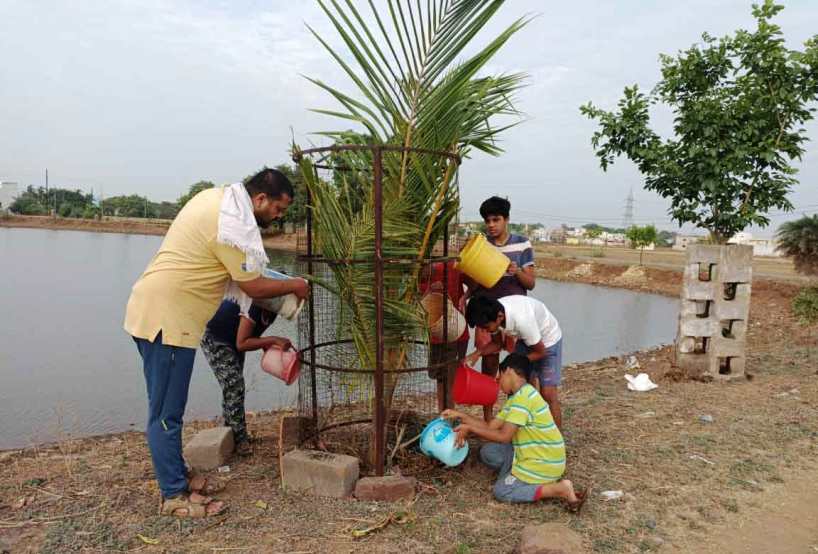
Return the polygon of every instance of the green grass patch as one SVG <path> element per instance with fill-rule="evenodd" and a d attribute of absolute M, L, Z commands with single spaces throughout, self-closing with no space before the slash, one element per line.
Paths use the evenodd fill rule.
<path fill-rule="evenodd" d="M 818 286 L 804 287 L 792 301 L 792 310 L 794 314 L 802 323 L 807 324 L 818 322 Z"/>

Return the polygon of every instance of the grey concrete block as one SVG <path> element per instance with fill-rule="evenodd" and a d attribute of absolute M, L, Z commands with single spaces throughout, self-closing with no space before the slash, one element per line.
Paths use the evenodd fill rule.
<path fill-rule="evenodd" d="M 748 283 L 742 283 L 737 285 L 733 300 L 727 300 L 722 297 L 716 304 L 713 314 L 720 319 L 734 319 L 747 320 L 749 315 L 749 311 L 751 300 L 751 285 Z"/>
<path fill-rule="evenodd" d="M 714 300 L 717 298 L 718 294 L 713 282 L 707 282 L 695 280 L 683 283 L 682 290 L 682 298 L 689 300 L 697 300 L 701 301 L 706 300 Z"/>
<path fill-rule="evenodd" d="M 720 282 L 740 282 L 749 283 L 752 279 L 752 270 L 753 248 L 751 245 L 726 245 L 722 251 L 722 261 L 719 276 Z"/>
<path fill-rule="evenodd" d="M 394 476 L 383 476 L 381 477 L 364 477 L 357 482 L 355 489 L 355 497 L 360 500 L 394 502 L 400 500 L 410 500 L 414 498 L 417 481 L 414 477 Z"/>
<path fill-rule="evenodd" d="M 726 380 L 744 377 L 746 340 L 746 322 L 748 318 L 751 292 L 751 280 L 752 247 L 740 245 L 721 246 L 696 245 L 688 249 L 688 256 L 681 296 L 681 305 L 676 350 L 677 365 L 693 378 L 709 378 L 719 380 Z M 709 281 L 702 281 L 699 277 L 699 264 L 715 264 Z M 697 337 L 709 337 L 705 353 L 696 352 Z M 730 374 L 722 374 L 723 360 L 730 358 Z M 708 309 L 702 309 L 703 300 L 709 300 Z M 725 327 L 731 330 L 727 337 L 723 332 Z"/>
<path fill-rule="evenodd" d="M 677 348 L 680 353 L 686 353 L 684 354 L 694 353 L 696 344 L 695 338 L 691 336 L 687 336 L 677 340 Z"/>
<path fill-rule="evenodd" d="M 227 462 L 234 449 L 234 441 L 232 429 L 228 427 L 216 427 L 200 431 L 194 436 L 184 449 L 184 458 L 193 469 L 206 471 L 214 469 L 223 465 Z"/>
<path fill-rule="evenodd" d="M 313 495 L 340 498 L 350 496 L 359 477 L 359 460 L 351 456 L 311 450 L 294 450 L 283 456 L 281 460 L 281 478 L 282 486 L 288 490 L 303 492 Z"/>
<path fill-rule="evenodd" d="M 720 332 L 719 321 L 708 318 L 704 319 L 693 316 L 692 318 L 686 318 L 681 321 L 680 332 L 684 335 L 690 337 L 710 337 Z"/>
<path fill-rule="evenodd" d="M 688 247 L 687 252 L 687 258 L 688 264 L 719 264 L 722 260 L 720 248 L 718 245 L 712 245 L 696 244 Z"/>

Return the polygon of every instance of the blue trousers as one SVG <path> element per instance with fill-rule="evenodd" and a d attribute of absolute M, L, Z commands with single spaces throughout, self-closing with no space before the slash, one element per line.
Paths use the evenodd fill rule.
<path fill-rule="evenodd" d="M 514 449 L 511 444 L 491 443 L 485 443 L 479 451 L 480 460 L 486 465 L 498 472 L 498 478 L 493 489 L 494 496 L 499 502 L 522 503 L 534 502 L 537 492 L 541 485 L 526 483 L 515 477 L 511 472 L 514 456 Z"/>
<path fill-rule="evenodd" d="M 182 454 L 182 437 L 183 417 L 186 405 L 196 349 L 178 347 L 162 344 L 161 331 L 153 342 L 133 337 L 142 358 L 148 398 L 148 413 L 146 435 L 156 476 L 163 498 L 169 498 L 187 490 L 188 486 L 185 463 Z"/>

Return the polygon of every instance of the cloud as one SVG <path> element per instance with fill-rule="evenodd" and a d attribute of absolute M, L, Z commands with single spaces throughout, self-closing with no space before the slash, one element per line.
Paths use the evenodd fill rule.
<path fill-rule="evenodd" d="M 56 183 L 106 189 L 106 194 L 138 192 L 159 199 L 176 198 L 188 184 L 204 178 L 227 183 L 262 165 L 286 162 L 292 127 L 300 144 L 311 140 L 309 132 L 338 126 L 335 120 L 309 112 L 310 107 L 335 108 L 335 102 L 301 75 L 315 76 L 346 91 L 350 82 L 306 28 L 306 22 L 337 47 L 343 44 L 315 2 L 256 2 L 249 0 L 123 0 L 70 2 L 6 0 L 0 3 L 0 122 L 0 178 L 38 184 L 46 166 Z M 501 138 L 507 153 L 499 158 L 477 155 L 462 167 L 464 218 L 475 218 L 480 201 L 489 194 L 507 192 L 516 206 L 524 206 L 528 222 L 556 214 L 579 218 L 618 219 L 625 194 L 633 186 L 637 197 L 636 216 L 665 220 L 665 201 L 641 190 L 642 178 L 628 160 L 620 160 L 609 173 L 601 173 L 589 142 L 595 126 L 579 114 L 579 106 L 590 100 L 603 107 L 615 106 L 624 86 L 636 83 L 649 90 L 659 77 L 658 54 L 686 48 L 706 30 L 717 36 L 752 25 L 746 0 L 692 0 L 688 3 L 600 2 L 547 3 L 531 0 L 508 1 L 477 41 L 478 45 L 526 13 L 539 14 L 513 38 L 486 71 L 529 73 L 529 85 L 519 96 L 519 108 L 528 118 Z M 799 3 L 786 8 L 779 20 L 793 46 L 818 30 L 818 5 Z M 816 160 L 813 142 L 800 174 L 803 184 L 793 197 L 797 205 L 818 205 Z M 809 132 L 818 140 L 815 124 Z"/>

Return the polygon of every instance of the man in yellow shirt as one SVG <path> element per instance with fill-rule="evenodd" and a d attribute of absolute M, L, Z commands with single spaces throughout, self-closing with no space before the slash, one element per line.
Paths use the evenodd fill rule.
<path fill-rule="evenodd" d="M 273 169 L 264 169 L 246 182 L 243 189 L 216 188 L 203 191 L 190 200 L 176 217 L 157 253 L 133 288 L 127 306 L 124 328 L 134 339 L 142 359 L 149 405 L 146 435 L 163 500 L 163 514 L 185 517 L 200 517 L 220 513 L 225 506 L 208 498 L 205 479 L 188 480 L 182 453 L 182 427 L 195 353 L 207 324 L 220 304 L 231 279 L 242 292 L 252 298 L 267 298 L 293 293 L 300 298 L 306 297 L 309 285 L 302 279 L 272 280 L 261 277 L 259 271 L 247 269 L 247 253 L 236 246 L 218 241 L 221 219 L 224 215 L 223 197 L 238 190 L 237 204 L 244 203 L 245 216 L 250 217 L 250 208 L 257 227 L 265 227 L 284 215 L 294 196 L 293 186 L 282 173 Z M 249 229 L 240 229 L 253 241 L 258 230 L 250 219 Z"/>

